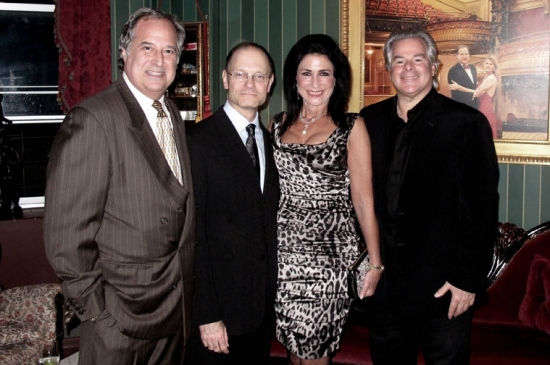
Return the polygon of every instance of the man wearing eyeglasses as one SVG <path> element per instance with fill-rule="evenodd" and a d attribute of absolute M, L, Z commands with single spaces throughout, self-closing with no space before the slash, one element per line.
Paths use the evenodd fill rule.
<path fill-rule="evenodd" d="M 210 117 L 198 123 L 187 132 L 197 207 L 196 256 L 196 275 L 194 305 L 192 316 L 194 327 L 185 364 L 205 365 L 210 364 L 267 364 L 274 319 L 273 312 L 277 270 L 276 237 L 276 220 L 279 185 L 268 132 L 259 120 L 258 108 L 265 103 L 274 79 L 273 60 L 267 51 L 257 43 L 245 42 L 237 45 L 229 52 L 222 75 L 223 85 L 227 92 L 227 102 Z"/>

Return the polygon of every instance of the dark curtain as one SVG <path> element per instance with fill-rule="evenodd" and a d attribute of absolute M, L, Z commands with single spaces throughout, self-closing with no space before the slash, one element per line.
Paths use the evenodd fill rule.
<path fill-rule="evenodd" d="M 56 0 L 55 19 L 55 27 L 56 43 L 59 49 L 59 94 L 58 99 L 62 109 L 66 112 L 82 100 L 100 91 L 109 85 L 112 80 L 111 72 L 110 5 L 110 0 Z"/>

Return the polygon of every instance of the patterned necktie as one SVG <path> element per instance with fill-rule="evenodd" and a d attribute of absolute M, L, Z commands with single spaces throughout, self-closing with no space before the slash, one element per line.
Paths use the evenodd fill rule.
<path fill-rule="evenodd" d="M 245 144 L 248 152 L 255 168 L 257 173 L 258 177 L 260 176 L 260 171 L 259 156 L 255 136 L 255 125 L 251 123 L 246 127 L 248 133 L 248 137 Z"/>
<path fill-rule="evenodd" d="M 175 143 L 174 135 L 167 116 L 162 107 L 162 104 L 156 100 L 153 103 L 153 107 L 158 111 L 157 118 L 157 139 L 161 149 L 173 173 L 182 185 L 182 180 L 181 169 Z"/>

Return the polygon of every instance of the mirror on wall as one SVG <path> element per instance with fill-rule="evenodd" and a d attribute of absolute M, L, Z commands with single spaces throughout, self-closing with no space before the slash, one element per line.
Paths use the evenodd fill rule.
<path fill-rule="evenodd" d="M 395 94 L 395 91 L 391 83 L 389 73 L 385 67 L 384 63 L 383 48 L 384 44 L 380 43 L 367 41 L 364 46 L 364 86 L 363 84 L 364 105 L 369 105 Z"/>

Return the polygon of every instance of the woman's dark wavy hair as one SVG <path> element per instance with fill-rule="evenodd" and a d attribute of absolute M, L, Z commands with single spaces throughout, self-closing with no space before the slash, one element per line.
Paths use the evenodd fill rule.
<path fill-rule="evenodd" d="M 283 86 L 287 107 L 286 114 L 286 118 L 283 123 L 281 133 L 283 133 L 297 120 L 303 104 L 303 99 L 298 95 L 296 78 L 298 67 L 300 63 L 306 55 L 313 54 L 326 55 L 331 62 L 334 69 L 335 85 L 334 90 L 329 100 L 328 107 L 328 113 L 331 117 L 337 126 L 343 126 L 346 122 L 345 115 L 349 98 L 351 73 L 350 68 L 349 61 L 332 38 L 323 34 L 311 34 L 303 37 L 292 47 L 287 56 L 284 64 L 283 77 Z"/>

